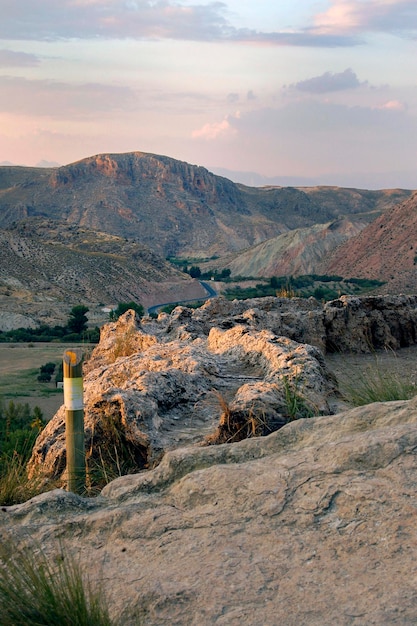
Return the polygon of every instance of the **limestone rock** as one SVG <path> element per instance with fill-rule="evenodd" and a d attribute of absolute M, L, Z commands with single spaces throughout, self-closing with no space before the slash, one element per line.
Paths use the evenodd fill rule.
<path fill-rule="evenodd" d="M 335 382 L 326 367 L 322 354 L 316 347 L 297 343 L 285 337 L 278 337 L 268 330 L 258 330 L 242 325 L 225 330 L 212 327 L 207 337 L 202 333 L 191 341 L 188 333 L 174 337 L 165 326 L 156 333 L 145 332 L 146 326 L 141 327 L 132 310 L 128 312 L 115 323 L 107 325 L 102 331 L 101 340 L 85 367 L 84 390 L 86 448 L 89 464 L 99 464 L 121 450 L 119 444 L 131 460 L 130 470 L 148 468 L 158 463 L 165 451 L 189 443 L 203 442 L 215 429 L 225 405 L 232 415 L 238 414 L 247 429 L 251 427 L 253 416 L 259 416 L 263 429 L 245 432 L 239 427 L 239 432 L 219 440 L 236 440 L 245 436 L 269 433 L 290 420 L 305 414 L 330 414 L 329 398 L 335 390 Z M 61 408 L 37 439 L 29 465 L 31 475 L 41 468 L 46 477 L 59 477 L 65 468 L 65 410 Z M 294 409 L 288 408 L 288 393 L 299 404 Z M 182 311 L 176 311 L 177 320 Z"/>
<path fill-rule="evenodd" d="M 44 494 L 24 504 L 0 509 L 0 541 L 13 541 L 32 550 L 39 545 L 52 560 L 64 547 L 78 558 L 90 577 L 101 582 L 110 599 L 113 612 L 127 626 L 161 626 L 166 623 L 175 626 L 261 626 L 273 624 L 292 626 L 392 626 L 408 626 L 417 622 L 415 583 L 417 558 L 415 488 L 417 477 L 417 401 L 374 404 L 335 415 L 294 421 L 268 436 L 227 445 L 181 448 L 167 453 L 156 469 L 120 478 L 109 484 L 98 498 L 86 499 L 58 490 Z"/>
<path fill-rule="evenodd" d="M 157 320 L 145 318 L 139 322 L 131 310 L 116 322 L 103 327 L 100 342 L 85 366 L 85 406 L 86 448 L 91 464 L 100 465 L 105 459 L 117 467 L 114 451 L 126 453 L 130 460 L 126 471 L 149 468 L 158 463 L 166 451 L 187 444 L 232 442 L 248 436 L 268 434 L 295 417 L 332 413 L 337 410 L 336 384 L 323 359 L 323 351 L 366 352 L 382 348 L 395 349 L 416 343 L 417 296 L 379 296 L 360 298 L 343 296 L 337 300 L 322 305 L 314 299 L 259 298 L 247 301 L 228 301 L 222 297 L 213 299 L 197 310 L 177 306 L 171 315 L 161 314 Z M 62 407 L 37 440 L 29 466 L 31 473 L 41 467 L 47 476 L 60 476 L 66 463 L 65 454 L 64 411 Z"/>

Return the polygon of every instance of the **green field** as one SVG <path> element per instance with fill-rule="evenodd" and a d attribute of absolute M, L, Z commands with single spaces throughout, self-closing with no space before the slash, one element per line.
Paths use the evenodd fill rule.
<path fill-rule="evenodd" d="M 76 345 L 67 346 L 61 343 L 36 343 L 32 344 L 20 343 L 0 343 L 0 398 L 5 403 L 12 401 L 19 403 L 28 403 L 30 407 L 39 406 L 44 414 L 45 419 L 50 419 L 63 402 L 63 394 L 62 389 L 57 389 L 55 382 L 45 383 L 38 382 L 37 378 L 40 366 L 52 361 L 58 364 L 62 360 L 65 349 Z M 89 343 L 82 346 L 87 353 L 92 349 Z"/>

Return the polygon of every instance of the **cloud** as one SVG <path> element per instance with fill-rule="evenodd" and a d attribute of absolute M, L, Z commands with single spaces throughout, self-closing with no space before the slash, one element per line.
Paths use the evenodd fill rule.
<path fill-rule="evenodd" d="M 335 73 L 327 72 L 319 76 L 315 77 L 295 83 L 291 87 L 299 91 L 317 94 L 339 91 L 356 88 L 367 83 L 361 83 L 358 79 L 356 73 L 349 68 L 340 73 Z"/>
<path fill-rule="evenodd" d="M 310 137 L 315 136 L 319 142 L 319 137 L 326 134 L 330 137 L 347 136 L 352 132 L 362 133 L 372 129 L 381 129 L 381 135 L 391 133 L 401 136 L 402 131 L 407 133 L 410 128 L 415 127 L 415 123 L 407 113 L 406 107 L 398 102 L 393 101 L 377 106 L 350 106 L 309 99 L 288 104 L 280 108 L 261 108 L 234 116 L 227 116 L 229 134 L 233 131 L 254 141 L 260 136 L 268 138 L 274 143 L 274 136 L 279 139 L 285 136 L 290 138 L 300 136 Z"/>
<path fill-rule="evenodd" d="M 38 66 L 40 63 L 39 59 L 35 55 L 22 52 L 17 52 L 6 49 L 0 49 L 0 67 L 31 67 Z"/>
<path fill-rule="evenodd" d="M 62 0 L 58 3 L 54 0 L 37 0 L 35 7 L 32 0 L 21 0 L 14 2 L 7 0 L 0 0 L 0 9 L 2 16 L 0 24 L 0 38 L 34 40 L 55 40 L 65 38 L 143 38 L 199 40 L 219 40 L 225 38 L 230 27 L 224 15 L 226 5 L 221 2 L 211 2 L 207 5 L 199 5 L 185 6 L 171 0 L 132 0 L 125 2 L 118 0 Z"/>
<path fill-rule="evenodd" d="M 403 112 L 407 110 L 408 108 L 406 104 L 397 100 L 390 100 L 383 104 L 376 107 L 376 108 L 381 110 L 392 111 Z"/>
<path fill-rule="evenodd" d="M 227 4 L 219 1 L 213 1 L 206 4 L 190 4 L 185 2 L 170 0 L 62 0 L 37 0 L 36 4 L 31 0 L 21 0 L 14 2 L 7 0 L 0 0 L 0 39 L 51 41 L 63 39 L 122 39 L 126 38 L 141 39 L 172 39 L 190 41 L 240 42 L 261 45 L 330 47 L 356 45 L 362 41 L 357 37 L 338 32 L 333 34 L 330 28 L 307 28 L 293 32 L 263 32 L 246 28 L 237 28 L 230 22 Z M 324 22 L 332 21 L 327 17 Z"/>
<path fill-rule="evenodd" d="M 113 86 L 97 83 L 73 84 L 49 80 L 32 80 L 16 77 L 0 76 L 0 112 L 7 112 L 20 115 L 45 116 L 64 118 L 69 116 L 73 119 L 88 116 L 95 116 L 97 112 L 104 113 L 109 111 L 130 109 L 135 103 L 135 95 L 128 87 Z"/>
<path fill-rule="evenodd" d="M 221 152 L 215 141 L 198 144 L 199 153 L 204 154 L 210 150 L 210 161 L 235 170 L 261 172 L 269 177 L 295 174 L 317 179 L 323 184 L 331 184 L 331 174 L 337 174 L 345 185 L 355 186 L 355 178 L 351 173 L 361 170 L 362 180 L 371 180 L 373 172 L 387 172 L 384 187 L 399 185 L 400 177 L 394 173 L 410 169 L 415 160 L 415 147 L 417 140 L 417 121 L 410 112 L 397 104 L 374 106 L 349 106 L 310 99 L 287 104 L 282 107 L 261 108 L 248 112 L 242 111 L 240 116 L 227 118 L 230 141 L 221 145 Z"/>
<path fill-rule="evenodd" d="M 314 32 L 321 34 L 346 34 L 353 35 L 360 32 L 382 32 L 395 34 L 416 32 L 417 26 L 417 3 L 413 0 L 366 0 L 332 0 L 331 5 L 327 11 L 317 14 L 314 19 L 315 25 Z"/>
<path fill-rule="evenodd" d="M 233 126 L 231 122 L 233 116 L 226 116 L 221 122 L 215 123 L 208 123 L 204 125 L 199 129 L 192 132 L 192 139 L 202 139 L 208 141 L 212 141 L 221 138 L 229 137 L 235 135 L 237 131 Z M 238 112 L 235 117 L 236 118 L 240 116 Z"/>
<path fill-rule="evenodd" d="M 227 102 L 231 104 L 236 103 L 239 101 L 239 94 L 237 93 L 232 93 L 234 92 L 227 94 Z"/>

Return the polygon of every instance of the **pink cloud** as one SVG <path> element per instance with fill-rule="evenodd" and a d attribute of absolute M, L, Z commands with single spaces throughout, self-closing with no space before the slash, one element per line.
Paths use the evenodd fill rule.
<path fill-rule="evenodd" d="M 231 136 L 236 134 L 236 129 L 231 125 L 229 117 L 225 117 L 221 122 L 212 123 L 208 123 L 204 125 L 199 129 L 192 132 L 192 139 L 203 139 L 207 141 L 211 141 L 215 140 L 219 138 L 223 138 Z M 239 115 L 238 113 L 234 117 L 238 119 Z"/>
<path fill-rule="evenodd" d="M 366 0 L 332 0 L 331 5 L 327 11 L 317 14 L 314 19 L 315 26 L 314 31 L 319 34 L 339 33 L 348 34 L 370 31 L 395 33 L 411 31 L 417 29 L 417 3 L 413 0 Z"/>
<path fill-rule="evenodd" d="M 397 100 L 391 100 L 375 108 L 377 108 L 382 110 L 402 112 L 407 110 L 407 105 L 404 103 Z"/>

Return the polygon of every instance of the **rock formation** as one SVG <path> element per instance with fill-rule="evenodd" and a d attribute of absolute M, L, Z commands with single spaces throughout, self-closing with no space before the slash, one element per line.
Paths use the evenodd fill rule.
<path fill-rule="evenodd" d="M 191 310 L 178 310 L 169 323 L 149 324 L 156 334 L 143 331 L 132 310 L 103 329 L 100 343 L 86 364 L 84 386 L 86 448 L 89 452 L 89 466 L 100 463 L 104 455 L 111 456 L 121 439 L 135 469 L 154 466 L 167 450 L 192 442 L 213 443 L 243 439 L 248 436 L 269 433 L 296 417 L 331 413 L 328 399 L 334 391 L 334 382 L 318 349 L 310 345 L 297 343 L 286 337 L 278 337 L 268 329 L 256 330 L 240 323 L 228 329 L 212 327 L 205 336 L 202 330 L 192 339 L 181 324 L 174 327 Z M 46 477 L 60 477 L 65 467 L 65 411 L 63 406 L 42 432 L 34 446 L 29 470 L 34 474 L 40 466 Z"/>
<path fill-rule="evenodd" d="M 417 546 L 415 528 L 415 486 L 417 479 L 417 401 L 368 405 L 336 415 L 294 421 L 268 436 L 218 446 L 181 448 L 168 453 L 155 470 L 120 478 L 109 484 L 98 498 L 87 499 L 59 490 L 43 494 L 24 504 L 0 509 L 0 541 L 13 541 L 30 550 L 42 549 L 52 562 L 65 550 L 76 556 L 90 578 L 101 583 L 109 597 L 114 615 L 126 626 L 212 626 L 260 626 L 276 624 L 291 626 L 360 626 L 366 624 L 408 626 L 417 622 L 417 605 L 415 589 Z"/>
<path fill-rule="evenodd" d="M 177 306 L 171 315 L 160 314 L 157 320 L 146 318 L 140 322 L 130 310 L 116 322 L 103 327 L 100 342 L 85 365 L 84 391 L 86 444 L 90 472 L 104 461 L 118 467 L 121 458 L 129 458 L 128 471 L 154 467 L 167 451 L 188 444 L 208 444 L 237 441 L 243 438 L 270 433 L 295 418 L 330 414 L 339 408 L 336 383 L 323 358 L 324 351 L 365 352 L 385 347 L 395 349 L 416 343 L 417 297 L 393 296 L 361 298 L 343 297 L 323 306 L 314 299 L 265 298 L 230 302 L 222 298 L 213 299 L 197 310 Z M 61 408 L 36 441 L 29 467 L 32 474 L 41 468 L 46 477 L 60 477 L 65 469 L 64 407 Z"/>

